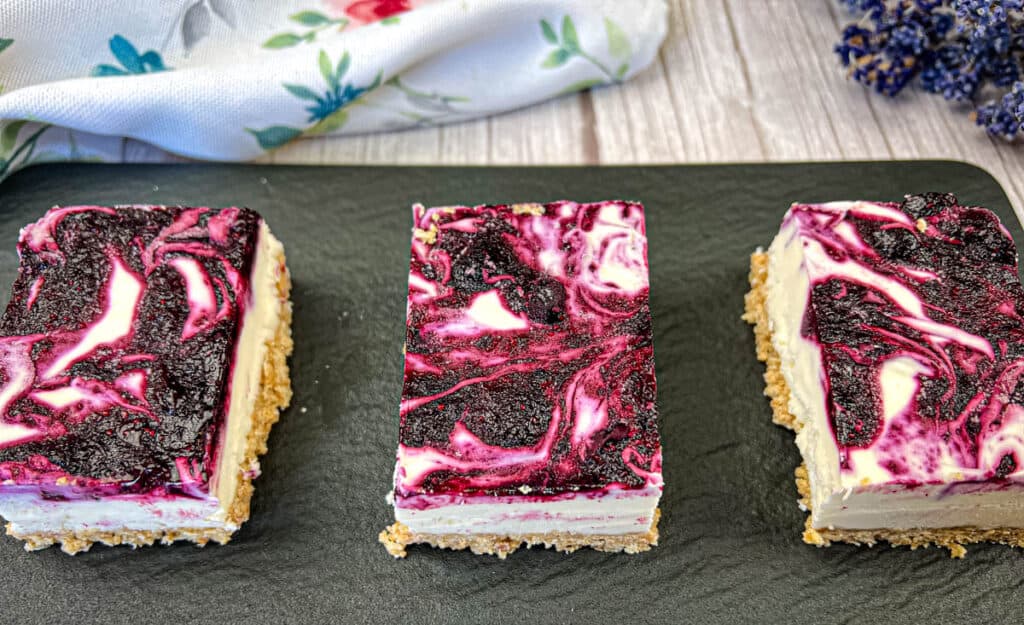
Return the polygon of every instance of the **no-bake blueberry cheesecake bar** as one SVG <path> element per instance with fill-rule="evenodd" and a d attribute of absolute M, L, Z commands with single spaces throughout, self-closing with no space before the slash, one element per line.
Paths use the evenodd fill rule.
<path fill-rule="evenodd" d="M 410 267 L 404 377 L 393 501 L 396 522 L 379 536 L 391 554 L 404 557 L 407 544 L 419 543 L 504 557 L 522 545 L 544 545 L 568 552 L 582 547 L 636 553 L 657 544 L 658 502 L 662 491 L 661 452 L 658 430 L 646 243 L 643 206 L 635 202 L 559 203 L 435 208 L 414 207 L 415 226 Z"/>
<path fill-rule="evenodd" d="M 870 545 L 880 541 L 912 546 L 940 545 L 962 557 L 965 544 L 987 540 L 1024 546 L 1024 318 L 1024 301 L 1013 240 L 995 215 L 984 208 L 961 206 L 951 194 L 910 195 L 900 203 L 842 202 L 791 206 L 770 249 L 753 254 L 745 319 L 754 325 L 758 357 L 767 363 L 766 383 L 776 423 L 793 429 L 804 463 L 795 473 L 803 507 L 810 510 L 803 540 L 822 547 L 836 541 Z"/>
<path fill-rule="evenodd" d="M 0 323 L 0 511 L 7 522 L 7 532 L 35 550 L 58 542 L 68 554 L 88 549 L 94 543 L 139 545 L 180 540 L 225 543 L 248 517 L 252 486 L 270 429 L 291 395 L 286 357 L 291 353 L 289 283 L 283 248 L 259 215 L 245 208 L 224 209 L 146 206 L 74 206 L 54 209 L 22 230 L 18 246 L 20 264 L 12 296 Z"/>

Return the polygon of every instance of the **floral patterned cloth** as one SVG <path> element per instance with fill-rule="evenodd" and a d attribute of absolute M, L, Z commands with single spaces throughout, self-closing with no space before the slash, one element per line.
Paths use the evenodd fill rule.
<path fill-rule="evenodd" d="M 454 122 L 517 108 L 588 87 L 625 81 L 651 63 L 666 32 L 666 0 L 175 0 L 126 3 L 115 0 L 9 0 L 0 4 L 0 178 L 29 163 L 53 160 L 121 160 L 121 137 L 133 137 L 179 154 L 202 159 L 247 160 L 296 139 L 328 134 L 351 134 Z"/>

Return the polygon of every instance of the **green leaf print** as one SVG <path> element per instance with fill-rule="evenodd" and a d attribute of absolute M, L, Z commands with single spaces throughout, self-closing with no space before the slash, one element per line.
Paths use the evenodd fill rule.
<path fill-rule="evenodd" d="M 558 37 L 554 29 L 548 21 L 542 19 L 540 23 L 543 37 L 547 41 L 553 45 L 559 45 Z"/>
<path fill-rule="evenodd" d="M 341 77 L 345 75 L 349 68 L 351 60 L 350 54 L 346 51 L 338 62 L 335 72 L 336 81 L 340 81 Z"/>
<path fill-rule="evenodd" d="M 343 17 L 333 19 L 317 11 L 309 10 L 304 10 L 288 16 L 290 20 L 298 24 L 310 28 L 305 32 L 300 33 L 290 32 L 279 33 L 271 37 L 263 43 L 262 47 L 269 49 L 281 49 L 296 46 L 304 42 L 308 43 L 315 41 L 318 33 L 328 28 L 336 26 L 339 32 L 345 29 L 349 23 L 348 19 Z"/>
<path fill-rule="evenodd" d="M 290 47 L 297 45 L 303 41 L 303 38 L 292 33 L 283 33 L 274 36 L 267 40 L 263 45 L 264 48 L 275 49 Z"/>
<path fill-rule="evenodd" d="M 3 128 L 2 133 L 0 133 L 0 154 L 6 154 L 13 149 L 17 139 L 18 134 L 22 128 L 27 122 L 27 120 L 18 120 L 12 122 Z"/>
<path fill-rule="evenodd" d="M 571 52 L 575 52 L 580 50 L 578 36 L 573 22 L 570 16 L 566 15 L 563 20 L 561 30 L 562 28 L 562 44 L 565 49 Z"/>
<path fill-rule="evenodd" d="M 559 48 L 551 53 L 545 60 L 541 66 L 545 68 L 554 68 L 565 64 L 572 55 L 565 49 Z"/>
<path fill-rule="evenodd" d="M 285 83 L 283 86 L 287 90 L 293 95 L 299 98 L 314 101 L 319 101 L 319 94 L 304 86 Z"/>
<path fill-rule="evenodd" d="M 348 121 L 348 110 L 342 109 L 331 114 L 327 117 L 315 124 L 305 132 L 309 135 L 316 135 L 327 134 L 341 128 Z"/>
<path fill-rule="evenodd" d="M 627 59 L 631 56 L 632 50 L 628 37 L 624 31 L 613 21 L 606 17 L 604 23 L 607 37 L 609 54 L 613 57 L 619 59 Z"/>
<path fill-rule="evenodd" d="M 257 130 L 246 128 L 246 131 L 252 134 L 257 140 L 261 148 L 265 150 L 270 150 L 281 146 L 296 138 L 302 134 L 302 130 L 286 126 L 272 126 L 261 130 Z"/>
<path fill-rule="evenodd" d="M 8 173 L 16 162 L 27 163 L 31 162 L 39 138 L 53 126 L 47 124 L 41 126 L 32 133 L 18 146 L 17 142 L 18 134 L 26 122 L 22 120 L 18 120 L 6 125 L 0 135 L 0 173 L 0 180 Z"/>
<path fill-rule="evenodd" d="M 337 81 L 332 64 L 325 50 L 320 50 L 318 58 L 318 64 L 321 75 L 331 88 L 337 85 Z"/>
<path fill-rule="evenodd" d="M 331 22 L 330 18 L 316 11 L 305 10 L 294 14 L 290 16 L 291 20 L 303 25 L 312 27 L 319 26 L 332 23 Z"/>
<path fill-rule="evenodd" d="M 570 84 L 561 93 L 575 91 L 607 82 L 615 83 L 622 82 L 629 70 L 629 64 L 623 61 L 613 73 L 608 65 L 585 50 L 580 42 L 577 30 L 571 16 L 565 15 L 561 21 L 560 36 L 546 19 L 539 20 L 542 37 L 557 48 L 548 54 L 541 63 L 541 67 L 549 69 L 560 67 L 573 58 L 578 57 L 588 62 L 602 72 L 608 78 L 604 79 L 589 79 Z M 604 21 L 610 56 L 621 60 L 630 58 L 632 51 L 628 37 L 624 31 L 610 19 L 605 17 Z"/>
<path fill-rule="evenodd" d="M 253 135 L 264 150 L 276 148 L 302 135 L 314 135 L 330 133 L 342 127 L 348 120 L 347 107 L 355 102 L 365 93 L 374 89 L 380 85 L 382 74 L 378 73 L 373 82 L 366 86 L 358 87 L 350 83 L 345 85 L 342 80 L 351 65 L 351 56 L 347 51 L 343 53 L 336 65 L 332 63 L 326 51 L 320 50 L 317 59 L 318 69 L 328 89 L 321 92 L 321 87 L 314 87 L 285 83 L 281 85 L 293 96 L 312 103 L 304 109 L 311 115 L 306 121 L 312 125 L 304 129 L 288 126 L 272 126 L 261 130 L 246 128 L 247 132 Z"/>

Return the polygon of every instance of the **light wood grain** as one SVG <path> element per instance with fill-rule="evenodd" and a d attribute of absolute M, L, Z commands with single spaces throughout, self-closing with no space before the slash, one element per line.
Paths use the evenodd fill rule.
<path fill-rule="evenodd" d="M 938 98 L 911 90 L 894 99 L 879 96 L 848 80 L 831 49 L 848 19 L 831 0 L 671 0 L 670 30 L 656 63 L 628 83 L 562 98 L 526 109 L 457 125 L 355 137 L 338 137 L 298 141 L 262 158 L 261 162 L 335 164 L 570 164 L 677 163 L 932 158 L 963 160 L 986 168 L 1002 183 L 1020 217 L 1024 213 L 1024 149 L 991 138 L 965 120 L 965 111 Z M 183 161 L 137 141 L 127 140 L 123 152 L 125 160 L 136 162 Z"/>

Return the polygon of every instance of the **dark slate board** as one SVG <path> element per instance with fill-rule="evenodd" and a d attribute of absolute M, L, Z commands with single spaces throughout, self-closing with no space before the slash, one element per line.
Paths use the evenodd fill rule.
<path fill-rule="evenodd" d="M 272 433 L 250 520 L 226 547 L 104 548 L 71 558 L 54 549 L 28 555 L 12 538 L 0 539 L 0 622 L 147 623 L 151 622 L 276 623 L 539 623 L 770 622 L 1006 622 L 1022 615 L 1024 553 L 999 546 L 973 546 L 966 561 L 951 560 L 945 550 L 836 547 L 818 550 L 799 541 L 804 516 L 797 508 L 792 472 L 799 458 L 790 432 L 772 425 L 750 330 L 740 319 L 750 250 L 769 242 L 790 202 L 864 198 L 898 200 L 906 193 L 942 190 L 999 212 L 1019 242 L 1024 237 L 1003 192 L 989 174 L 968 165 L 946 162 L 908 162 L 615 168 L 452 168 L 54 165 L 29 168 L 0 185 L 0 285 L 13 281 L 17 229 L 56 203 L 170 203 L 250 206 L 263 213 L 286 246 L 295 285 L 294 402 Z M 391 559 L 375 539 L 392 515 L 383 498 L 390 485 L 396 439 L 411 202 L 438 204 L 636 198 L 647 204 L 655 343 L 666 478 L 660 547 L 640 556 L 583 551 L 568 555 L 543 550 L 519 551 L 507 560 L 417 547 L 404 562 Z"/>

